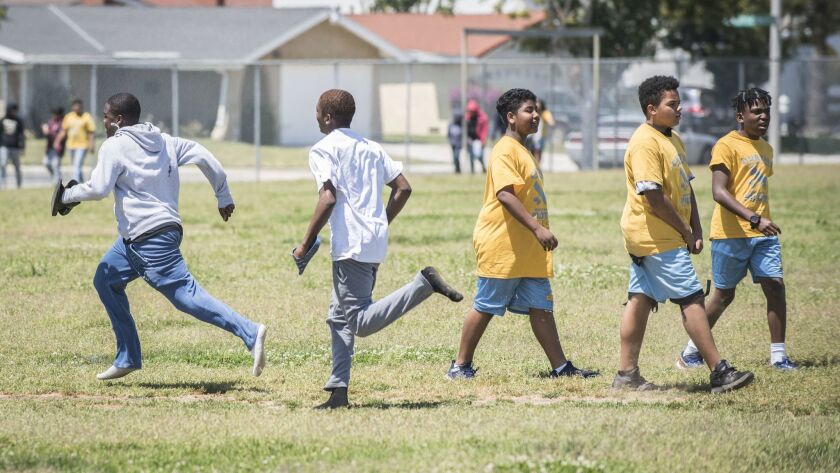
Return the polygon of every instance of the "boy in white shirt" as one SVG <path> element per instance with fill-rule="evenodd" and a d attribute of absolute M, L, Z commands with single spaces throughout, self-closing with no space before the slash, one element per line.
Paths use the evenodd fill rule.
<path fill-rule="evenodd" d="M 67 215 L 72 207 L 83 201 L 100 200 L 113 191 L 115 198 L 114 208 L 120 236 L 98 264 L 93 283 L 111 320 L 117 343 L 117 354 L 112 367 L 96 376 L 101 380 L 120 378 L 141 368 L 140 343 L 125 291 L 127 284 L 140 277 L 170 300 L 177 309 L 232 333 L 242 339 L 254 359 L 252 374 L 259 377 L 265 364 L 264 345 L 266 327 L 252 322 L 206 292 L 195 280 L 188 269 L 179 248 L 183 234 L 178 210 L 179 184 L 178 167 L 187 164 L 197 164 L 213 187 L 221 216 L 226 222 L 235 208 L 227 183 L 226 175 L 220 164 L 207 149 L 197 143 L 163 134 L 150 123 L 139 123 L 140 105 L 137 98 L 125 92 L 109 97 L 105 105 L 103 121 L 109 137 L 99 149 L 98 162 L 88 182 L 76 185 L 72 180 L 65 189 L 59 180 L 53 202 L 53 214 Z"/>
<path fill-rule="evenodd" d="M 384 259 L 387 251 L 388 226 L 402 209 L 411 194 L 411 187 L 402 173 L 402 164 L 392 161 L 380 145 L 357 134 L 349 128 L 355 112 L 355 103 L 351 94 L 345 90 L 331 89 L 322 94 L 316 107 L 316 117 L 320 131 L 327 135 L 310 149 L 309 163 L 319 191 L 319 199 L 302 243 L 292 252 L 299 268 L 310 258 L 319 232 L 329 220 L 331 235 L 331 251 L 333 274 L 333 293 L 327 321 L 332 337 L 332 374 L 324 389 L 331 392 L 330 399 L 316 408 L 325 409 L 349 407 L 347 392 L 355 337 L 368 336 L 384 328 L 437 291 L 456 303 L 464 297 L 447 284 L 433 267 L 427 267 L 418 273 L 412 281 L 379 301 L 373 303 L 372 294 L 379 265 Z M 392 189 L 387 205 L 383 204 L 382 193 L 385 184 Z"/>

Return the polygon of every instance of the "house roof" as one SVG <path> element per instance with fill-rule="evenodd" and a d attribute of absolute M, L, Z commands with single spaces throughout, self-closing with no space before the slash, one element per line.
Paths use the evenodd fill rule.
<path fill-rule="evenodd" d="M 466 28 L 505 29 L 522 30 L 533 26 L 545 20 L 545 13 L 541 11 L 532 12 L 526 17 L 513 18 L 504 14 L 476 15 L 459 15 L 449 16 L 438 14 L 433 15 L 415 14 L 370 14 L 350 15 L 349 18 L 400 49 L 452 57 L 461 55 L 461 33 Z M 481 57 L 509 40 L 509 36 L 475 36 L 469 38 L 467 55 L 474 57 Z"/>
<path fill-rule="evenodd" d="M 0 24 L 0 59 L 9 62 L 78 62 L 82 60 L 147 59 L 169 59 L 182 62 L 201 61 L 240 64 L 254 61 L 314 26 L 330 18 L 330 10 L 318 8 L 284 9 L 264 8 L 141 8 L 62 6 L 9 6 L 5 18 Z"/>

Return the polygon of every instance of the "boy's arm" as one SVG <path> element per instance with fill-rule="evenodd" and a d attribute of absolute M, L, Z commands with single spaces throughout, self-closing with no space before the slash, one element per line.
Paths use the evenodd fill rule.
<path fill-rule="evenodd" d="M 301 260 L 315 241 L 317 236 L 329 220 L 332 211 L 336 202 L 336 190 L 331 181 L 327 180 L 319 191 L 319 198 L 309 225 L 302 242 L 293 252 L 294 256 Z"/>
<path fill-rule="evenodd" d="M 409 198 L 412 191 L 411 186 L 403 174 L 399 174 L 397 177 L 387 184 L 391 189 L 391 193 L 387 204 L 386 211 L 387 219 L 389 224 L 393 221 L 403 208 Z"/>
<path fill-rule="evenodd" d="M 18 126 L 16 132 L 19 145 L 19 148 L 22 152 L 25 148 L 25 139 L 24 124 L 22 120 L 18 120 Z"/>
<path fill-rule="evenodd" d="M 54 150 L 59 151 L 63 142 L 66 137 L 66 130 L 63 126 L 57 135 L 55 141 L 54 139 L 53 146 Z"/>
<path fill-rule="evenodd" d="M 741 218 L 748 221 L 755 213 L 743 206 L 728 190 L 728 185 L 730 178 L 730 173 L 726 166 L 720 164 L 712 167 L 713 175 L 712 188 L 714 200 L 726 209 Z M 781 233 L 780 228 L 768 218 L 762 216 L 757 229 L 765 235 L 770 236 L 776 235 Z"/>
<path fill-rule="evenodd" d="M 556 237 L 547 229 L 540 224 L 533 216 L 529 214 L 526 208 L 513 192 L 513 186 L 506 186 L 498 191 L 496 197 L 502 205 L 518 222 L 531 231 L 546 251 L 554 250 L 558 244 Z"/>
<path fill-rule="evenodd" d="M 194 164 L 201 170 L 212 186 L 218 205 L 219 212 L 224 221 L 228 220 L 235 208 L 234 202 L 228 186 L 226 174 L 219 161 L 203 146 L 196 142 L 179 138 L 174 138 L 175 146 L 178 167 L 188 164 Z"/>
<path fill-rule="evenodd" d="M 105 142 L 99 153 L 96 167 L 94 168 L 88 181 L 74 186 L 65 190 L 61 199 L 62 203 L 67 204 L 77 202 L 96 200 L 100 200 L 107 196 L 114 188 L 116 180 L 122 171 L 122 166 L 117 162 L 116 157 L 110 153 L 110 146 Z"/>
<path fill-rule="evenodd" d="M 699 254 L 703 248 L 703 241 L 702 226 L 700 220 L 698 208 L 693 187 L 690 187 L 691 191 L 691 208 L 690 223 L 692 231 L 693 243 L 690 247 L 693 254 Z"/>
<path fill-rule="evenodd" d="M 679 215 L 671 202 L 664 195 L 661 188 L 644 191 L 644 195 L 651 208 L 653 214 L 678 231 L 681 235 L 686 244 L 688 249 L 694 249 L 694 236 L 691 228 Z M 693 211 L 697 208 L 693 204 Z"/>

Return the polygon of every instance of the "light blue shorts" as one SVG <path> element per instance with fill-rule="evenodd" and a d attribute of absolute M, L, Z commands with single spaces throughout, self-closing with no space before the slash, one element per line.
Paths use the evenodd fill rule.
<path fill-rule="evenodd" d="M 480 312 L 487 313 L 498 316 L 503 316 L 506 310 L 519 314 L 529 314 L 529 309 L 533 308 L 553 312 L 553 296 L 550 282 L 548 278 L 517 278 L 507 279 L 478 277 L 476 294 L 473 307 Z"/>
<path fill-rule="evenodd" d="M 753 282 L 757 283 L 762 278 L 783 278 L 781 255 L 781 245 L 776 235 L 767 237 L 739 238 L 712 240 L 712 262 L 713 278 L 715 287 L 721 289 L 730 289 L 735 287 L 746 275 L 748 268 L 752 276 Z"/>
<path fill-rule="evenodd" d="M 669 299 L 673 302 L 680 305 L 692 302 L 703 295 L 703 290 L 692 263 L 689 253 L 686 248 L 679 248 L 662 253 L 641 257 L 641 265 L 634 262 L 630 264 L 630 279 L 628 289 L 628 295 L 643 294 L 658 302 L 664 302 Z"/>

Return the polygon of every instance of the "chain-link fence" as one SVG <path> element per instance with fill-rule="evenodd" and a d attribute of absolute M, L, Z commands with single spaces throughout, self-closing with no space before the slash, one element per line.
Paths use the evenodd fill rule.
<path fill-rule="evenodd" d="M 400 157 L 411 161 L 414 144 L 437 145 L 447 154 L 446 128 L 461 105 L 459 63 L 404 63 L 357 61 L 268 61 L 243 67 L 193 63 L 96 64 L 3 66 L 1 87 L 4 103 L 17 102 L 28 129 L 36 135 L 55 107 L 69 108 L 71 99 L 81 99 L 96 118 L 101 118 L 102 103 L 114 92 L 129 91 L 140 97 L 144 119 L 180 136 L 252 145 L 237 164 L 250 166 L 260 164 L 261 147 L 304 147 L 320 139 L 314 115 L 316 99 L 324 89 L 338 87 L 352 91 L 358 107 L 352 126 L 370 137 L 387 142 L 405 144 Z M 644 78 L 658 73 L 680 78 L 684 117 L 679 130 L 689 148 L 689 161 L 702 163 L 715 139 L 736 125 L 728 100 L 739 89 L 751 86 L 768 87 L 768 60 L 760 59 L 657 60 L 632 58 L 601 60 L 597 99 L 594 93 L 596 77 L 591 59 L 497 59 L 469 63 L 467 97 L 476 100 L 490 117 L 490 141 L 501 132 L 494 109 L 496 98 L 509 87 L 529 88 L 544 100 L 556 123 L 545 132 L 548 161 L 562 155 L 584 165 L 595 162 L 600 166 L 620 165 L 627 137 L 643 118 L 636 96 L 636 87 Z M 834 153 L 840 143 L 840 59 L 797 59 L 782 62 L 780 97 L 774 97 L 774 119 L 780 121 L 783 151 Z M 587 130 L 597 130 L 596 157 L 584 152 Z M 263 163 L 269 167 L 283 160 Z"/>

